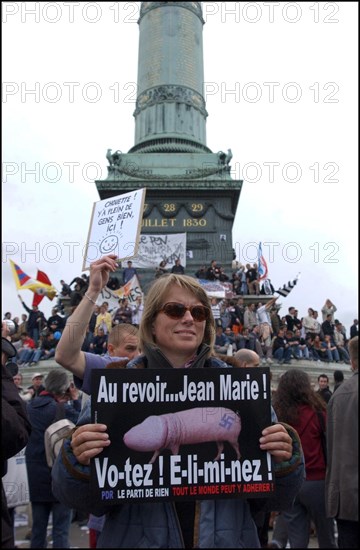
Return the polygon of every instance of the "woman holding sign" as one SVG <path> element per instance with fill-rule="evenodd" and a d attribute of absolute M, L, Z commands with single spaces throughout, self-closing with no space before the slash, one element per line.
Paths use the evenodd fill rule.
<path fill-rule="evenodd" d="M 168 501 L 124 503 L 106 508 L 101 501 L 90 503 L 90 459 L 98 459 L 104 449 L 111 445 L 106 424 L 91 424 L 90 408 L 85 411 L 76 430 L 66 442 L 53 469 L 54 490 L 58 498 L 69 506 L 99 515 L 106 514 L 105 522 L 97 547 L 136 548 L 144 547 L 163 548 L 219 548 L 260 547 L 257 531 L 246 498 L 223 498 L 219 495 L 210 500 Z M 207 367 L 227 368 L 229 366 L 213 356 L 215 328 L 209 300 L 206 293 L 196 279 L 185 275 L 169 274 L 155 280 L 146 297 L 142 321 L 140 327 L 140 346 L 144 353 L 128 363 L 127 368 L 160 369 L 184 369 L 184 375 L 195 369 Z M 299 491 L 303 480 L 304 470 L 301 448 L 297 434 L 291 427 L 275 423 L 260 432 L 259 447 L 271 455 L 275 465 L 276 491 L 267 499 L 262 499 L 268 511 L 286 509 Z M 88 297 L 95 301 L 110 273 L 117 269 L 116 256 L 110 255 L 92 263 Z M 146 439 L 160 437 L 156 429 L 149 433 L 144 432 L 144 438 L 139 443 L 140 450 L 145 450 Z M 160 448 L 151 461 L 160 464 Z M 181 481 L 177 486 L 179 495 L 183 487 Z M 183 443 L 179 434 L 176 444 Z M 134 393 L 128 392 L 129 398 L 134 399 Z M 147 469 L 151 470 L 153 464 L 147 463 Z M 139 379 L 146 374 L 138 372 Z M 168 444 L 170 434 L 166 434 Z M 196 409 L 196 400 L 192 405 Z"/>

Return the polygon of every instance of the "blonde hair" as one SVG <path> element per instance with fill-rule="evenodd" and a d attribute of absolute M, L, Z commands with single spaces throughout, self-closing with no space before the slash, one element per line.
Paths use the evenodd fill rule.
<path fill-rule="evenodd" d="M 172 274 L 164 274 L 161 278 L 154 280 L 146 296 L 142 319 L 139 330 L 141 348 L 144 349 L 144 344 L 155 344 L 155 340 L 152 328 L 153 322 L 163 305 L 165 296 L 173 286 L 177 286 L 193 294 L 201 303 L 209 309 L 209 319 L 206 320 L 203 343 L 209 345 L 212 353 L 215 339 L 215 324 L 210 305 L 209 299 L 205 291 L 201 286 L 196 279 L 186 275 Z"/>

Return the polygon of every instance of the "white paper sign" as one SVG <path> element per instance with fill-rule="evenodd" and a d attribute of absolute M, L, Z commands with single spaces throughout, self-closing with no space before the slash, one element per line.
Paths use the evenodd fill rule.
<path fill-rule="evenodd" d="M 139 242 L 139 246 L 137 254 L 132 261 L 134 267 L 144 268 L 157 267 L 162 260 L 166 262 L 166 269 L 170 269 L 175 263 L 175 259 L 180 259 L 181 264 L 185 269 L 186 265 L 186 233 L 180 233 L 178 234 L 156 234 L 152 235 L 146 234 L 141 234 Z"/>
<path fill-rule="evenodd" d="M 140 234 L 146 189 L 144 188 L 135 191 L 105 199 L 94 203 L 91 219 L 89 233 L 85 250 L 84 259 L 82 270 L 86 270 L 90 268 L 90 263 L 107 254 L 116 254 L 120 260 L 132 258 L 137 252 Z"/>
<path fill-rule="evenodd" d="M 7 500 L 8 507 L 14 507 L 27 504 L 29 503 L 29 488 L 25 455 L 25 447 L 21 451 L 7 461 L 7 474 L 2 479 L 3 485 Z"/>

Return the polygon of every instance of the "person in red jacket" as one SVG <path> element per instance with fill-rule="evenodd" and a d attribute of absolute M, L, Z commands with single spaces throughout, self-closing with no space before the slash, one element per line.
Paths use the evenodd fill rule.
<path fill-rule="evenodd" d="M 303 450 L 305 460 L 306 478 L 299 492 L 294 501 L 292 508 L 282 513 L 287 525 L 290 544 L 291 548 L 307 548 L 309 543 L 310 527 L 311 519 L 315 525 L 319 548 L 337 548 L 334 531 L 334 521 L 326 517 L 325 502 L 325 490 L 326 456 L 324 450 L 326 423 L 326 404 L 320 396 L 312 389 L 310 379 L 307 373 L 299 369 L 285 372 L 281 377 L 273 401 L 273 406 L 280 422 L 284 422 L 295 428 L 299 435 Z"/>
<path fill-rule="evenodd" d="M 34 352 L 36 348 L 36 344 L 34 340 L 29 336 L 27 332 L 24 332 L 21 336 L 21 346 L 18 353 L 18 366 L 24 366 L 29 364 L 32 358 Z"/>

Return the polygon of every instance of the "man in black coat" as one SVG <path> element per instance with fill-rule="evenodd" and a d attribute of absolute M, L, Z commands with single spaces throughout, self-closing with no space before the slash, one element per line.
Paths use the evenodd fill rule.
<path fill-rule="evenodd" d="M 358 336 L 359 333 L 358 328 L 358 320 L 356 319 L 354 319 L 353 324 L 350 328 L 350 339 L 355 338 L 353 337 Z"/>
<path fill-rule="evenodd" d="M 47 322 L 47 326 L 49 331 L 54 333 L 54 332 L 58 331 L 62 332 L 63 329 L 65 325 L 65 321 L 63 317 L 61 317 L 58 313 L 58 309 L 53 307 L 52 311 L 52 315 L 48 318 Z"/>
<path fill-rule="evenodd" d="M 1 438 L 2 456 L 2 477 L 6 474 L 7 468 L 7 460 L 15 455 L 25 447 L 28 441 L 31 430 L 31 426 L 27 416 L 26 405 L 19 394 L 11 375 L 7 370 L 6 364 L 8 360 L 16 356 L 16 349 L 6 337 L 2 337 L 2 434 Z M 1 548 L 15 548 L 13 525 L 8 510 L 4 489 L 2 484 L 2 525 Z M 2 334 L 6 334 L 6 329 L 3 324 Z"/>
<path fill-rule="evenodd" d="M 331 320 L 332 316 L 333 315 L 329 314 L 326 316 L 326 320 L 322 323 L 321 327 L 322 326 L 323 335 L 330 335 L 333 340 L 334 338 L 334 325 Z"/>
<path fill-rule="evenodd" d="M 181 265 L 180 258 L 179 258 L 175 260 L 175 264 L 173 266 L 171 270 L 171 273 L 180 274 L 185 274 L 185 271 L 183 266 Z"/>
<path fill-rule="evenodd" d="M 23 306 L 29 315 L 27 323 L 27 330 L 30 336 L 35 342 L 37 344 L 39 340 L 40 333 L 46 325 L 46 320 L 44 314 L 39 310 L 38 306 L 33 306 L 31 310 L 22 299 L 19 294 L 18 297 Z"/>
<path fill-rule="evenodd" d="M 317 392 L 322 398 L 326 403 L 328 403 L 332 395 L 332 393 L 329 387 L 329 379 L 327 375 L 325 374 L 320 374 L 318 377 L 318 382 L 319 388 Z"/>

